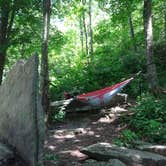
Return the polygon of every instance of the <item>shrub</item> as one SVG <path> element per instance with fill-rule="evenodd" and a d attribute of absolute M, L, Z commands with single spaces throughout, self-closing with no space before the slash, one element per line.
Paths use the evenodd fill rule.
<path fill-rule="evenodd" d="M 130 145 L 134 140 L 138 140 L 138 138 L 137 134 L 132 131 L 128 129 L 125 129 L 122 133 L 118 139 L 116 139 L 112 142 L 115 142 L 113 143 L 119 146 L 123 146 L 130 147 Z"/>
<path fill-rule="evenodd" d="M 163 142 L 166 137 L 165 130 L 166 122 L 165 124 L 166 118 L 166 109 L 165 111 L 166 104 L 166 100 L 164 97 L 160 99 L 157 99 L 152 96 L 153 95 L 147 94 L 143 94 L 142 96 L 138 98 L 137 106 L 134 110 L 134 114 L 132 118 L 130 120 L 130 125 L 132 129 L 134 129 L 137 134 L 144 139 L 153 142 Z"/>

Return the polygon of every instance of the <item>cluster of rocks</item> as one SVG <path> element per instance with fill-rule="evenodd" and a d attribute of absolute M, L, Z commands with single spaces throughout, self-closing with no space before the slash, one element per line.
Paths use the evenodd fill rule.
<path fill-rule="evenodd" d="M 11 166 L 15 163 L 13 162 L 16 158 L 16 155 L 20 156 L 24 162 L 25 165 L 32 166 L 43 165 L 43 156 L 44 134 L 44 116 L 41 104 L 39 99 L 38 78 L 38 58 L 36 55 L 32 57 L 26 62 L 22 61 L 17 62 L 11 69 L 3 83 L 0 87 L 0 141 L 2 142 L 0 145 L 0 165 L 4 166 L 9 165 Z"/>
<path fill-rule="evenodd" d="M 123 147 L 119 147 L 115 145 L 112 145 L 108 143 L 99 143 L 86 147 L 81 150 L 80 151 L 88 156 L 90 159 L 85 161 L 84 166 L 166 166 L 166 146 L 157 145 L 153 145 L 149 144 L 141 145 L 136 146 L 137 149 L 130 149 Z"/>

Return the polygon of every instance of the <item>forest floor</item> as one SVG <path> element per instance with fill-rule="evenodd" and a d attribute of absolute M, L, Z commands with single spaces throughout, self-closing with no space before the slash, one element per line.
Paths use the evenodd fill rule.
<path fill-rule="evenodd" d="M 101 111 L 97 113 L 88 112 L 86 113 L 77 113 L 73 114 L 73 113 L 67 115 L 66 119 L 62 123 L 57 123 L 48 130 L 47 129 L 47 134 L 45 144 L 45 166 L 55 166 L 53 165 L 62 166 L 79 166 L 83 165 L 83 161 L 88 158 L 87 156 L 79 152 L 80 149 L 86 146 L 100 142 L 104 142 L 113 143 L 114 139 L 119 137 L 122 131 L 127 128 L 127 124 L 123 124 L 120 120 L 120 116 L 130 114 L 129 107 L 133 107 L 133 103 L 129 105 L 124 105 L 115 107 L 108 110 L 107 112 Z"/>

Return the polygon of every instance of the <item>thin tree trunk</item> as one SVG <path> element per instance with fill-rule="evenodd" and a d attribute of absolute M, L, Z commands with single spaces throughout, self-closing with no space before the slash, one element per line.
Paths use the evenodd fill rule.
<path fill-rule="evenodd" d="M 130 31 L 130 35 L 133 42 L 134 50 L 135 51 L 137 51 L 136 43 L 135 42 L 135 36 L 134 29 L 133 25 L 132 16 L 130 13 L 129 17 L 129 21 Z"/>
<path fill-rule="evenodd" d="M 165 8 L 164 21 L 164 29 L 165 41 L 166 39 L 166 10 Z"/>
<path fill-rule="evenodd" d="M 85 12 L 84 9 L 82 15 L 83 13 L 83 25 L 84 29 L 85 41 L 86 53 L 88 60 L 88 65 L 90 63 L 89 54 L 88 41 L 88 34 L 86 24 L 85 16 Z M 84 5 L 85 7 L 86 1 L 87 0 L 82 0 L 83 7 Z"/>
<path fill-rule="evenodd" d="M 1 14 L 0 29 L 0 84 L 1 86 L 3 76 L 3 72 L 5 64 L 6 55 L 7 47 L 7 29 L 8 25 L 9 11 L 10 13 L 9 8 L 9 3 L 3 3 L 1 7 Z"/>
<path fill-rule="evenodd" d="M 158 80 L 157 75 L 156 66 L 154 62 L 153 47 L 153 39 L 152 22 L 152 0 L 144 0 L 144 24 L 145 40 L 146 52 L 147 70 L 147 74 L 148 78 L 149 86 L 152 92 L 156 95 L 158 95 L 159 91 Z"/>
<path fill-rule="evenodd" d="M 2 52 L 0 52 L 0 86 L 2 82 L 3 73 L 5 62 L 6 55 L 6 51 Z"/>
<path fill-rule="evenodd" d="M 86 44 L 85 42 L 86 50 L 86 51 L 87 56 L 89 54 L 88 41 L 88 37 L 86 25 L 85 19 L 85 15 L 83 13 L 83 22 L 84 30 L 85 40 Z"/>
<path fill-rule="evenodd" d="M 93 36 L 92 23 L 92 12 L 91 8 L 92 4 L 92 0 L 89 0 L 89 22 L 90 36 L 90 54 L 92 57 L 93 53 Z"/>
<path fill-rule="evenodd" d="M 83 31 L 83 23 L 82 16 L 80 16 L 79 25 L 80 23 L 80 38 L 81 42 L 82 54 L 84 53 L 84 44 Z"/>
<path fill-rule="evenodd" d="M 41 90 L 42 102 L 43 108 L 46 113 L 48 113 L 49 107 L 49 75 L 48 70 L 49 72 L 48 61 L 48 41 L 49 29 L 50 19 L 51 1 L 49 0 L 43 0 L 43 30 L 42 49 L 41 66 L 41 82 L 40 86 Z"/>

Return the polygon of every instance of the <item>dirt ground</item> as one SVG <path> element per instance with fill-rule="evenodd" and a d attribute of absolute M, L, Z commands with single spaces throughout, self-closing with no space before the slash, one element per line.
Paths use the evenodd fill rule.
<path fill-rule="evenodd" d="M 86 146 L 100 142 L 105 142 L 112 143 L 114 139 L 118 137 L 122 131 L 126 128 L 125 124 L 120 123 L 119 117 L 123 114 L 129 113 L 127 108 L 126 110 L 126 106 L 120 107 L 119 106 L 111 109 L 106 113 L 102 111 L 95 113 L 90 112 L 84 113 L 68 114 L 64 122 L 60 123 L 57 123 L 48 130 L 45 143 L 45 166 L 55 166 L 53 165 L 62 166 L 79 166 L 83 165 L 83 161 L 89 157 L 79 152 L 80 149 Z"/>

